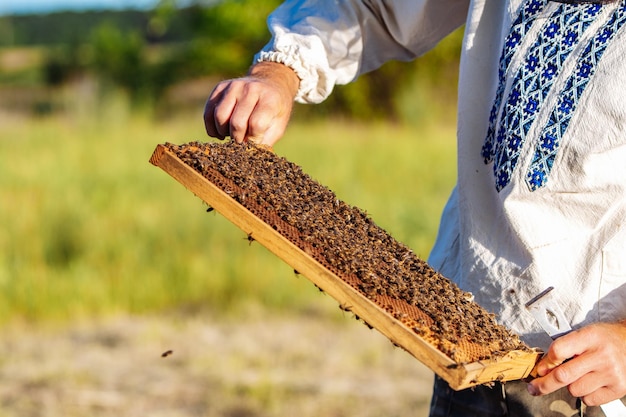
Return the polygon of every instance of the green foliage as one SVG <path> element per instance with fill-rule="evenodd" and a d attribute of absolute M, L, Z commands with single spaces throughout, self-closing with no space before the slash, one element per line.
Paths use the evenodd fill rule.
<path fill-rule="evenodd" d="M 84 71 L 85 64 L 81 56 L 81 45 L 78 43 L 71 43 L 67 44 L 46 48 L 45 58 L 41 69 L 44 82 L 48 86 L 56 87 L 64 84 L 71 80 L 73 76 L 77 76 Z"/>
<path fill-rule="evenodd" d="M 0 47 L 19 46 L 56 46 L 79 41 L 86 38 L 93 29 L 104 22 L 110 22 L 123 32 L 146 28 L 147 12 L 132 10 L 124 11 L 97 11 L 75 12 L 61 12 L 39 15 L 28 15 L 0 16 L 0 39 Z"/>
<path fill-rule="evenodd" d="M 456 101 L 459 61 L 463 32 L 462 27 L 444 39 L 432 50 L 412 62 L 390 61 L 377 70 L 362 76 L 354 82 L 344 86 L 337 86 L 329 99 L 314 111 L 328 115 L 340 114 L 363 120 L 382 119 L 406 122 L 431 117 L 437 107 L 446 113 Z M 426 103 L 426 98 L 432 102 Z M 414 98 L 407 97 L 407 93 Z"/>
<path fill-rule="evenodd" d="M 265 18 L 280 2 L 276 0 L 225 0 L 211 7 L 192 6 L 186 13 L 192 34 L 191 41 L 180 50 L 177 57 L 178 62 L 185 62 L 184 68 L 185 76 L 204 76 L 211 74 L 226 77 L 238 76 L 246 72 L 252 61 L 253 56 L 269 39 L 269 34 L 266 27 Z"/>
<path fill-rule="evenodd" d="M 92 65 L 96 72 L 130 92 L 133 96 L 137 96 L 146 89 L 149 81 L 146 76 L 146 65 L 144 53 L 144 41 L 139 32 L 135 31 L 124 33 L 111 24 L 106 23 L 96 28 L 92 35 L 93 57 Z"/>
<path fill-rule="evenodd" d="M 154 10 L 145 12 L 132 11 L 114 12 L 64 13 L 41 16 L 14 16 L 0 19 L 0 33 L 7 33 L 6 44 L 29 44 L 38 43 L 49 45 L 50 52 L 41 69 L 43 80 L 49 85 L 59 85 L 83 72 L 95 73 L 105 84 L 106 90 L 111 86 L 121 87 L 136 101 L 159 103 L 163 93 L 170 87 L 186 80 L 210 76 L 219 79 L 241 76 L 247 72 L 253 56 L 270 39 L 265 19 L 281 0 L 226 0 L 209 4 L 197 2 L 180 8 L 175 0 L 162 0 Z M 458 61 L 463 30 L 458 30 L 425 56 L 409 63 L 392 62 L 346 86 L 337 86 L 333 95 L 323 105 L 300 110 L 305 115 L 339 115 L 366 120 L 372 119 L 413 120 L 421 114 L 428 114 L 430 108 L 437 107 L 437 103 L 422 109 L 417 109 L 424 96 L 414 103 L 405 94 L 409 86 L 420 86 L 419 91 L 428 91 L 427 95 L 436 95 L 445 106 L 455 102 Z"/>

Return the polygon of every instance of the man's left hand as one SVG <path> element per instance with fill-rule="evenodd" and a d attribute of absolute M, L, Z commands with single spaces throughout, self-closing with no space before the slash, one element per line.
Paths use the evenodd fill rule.
<path fill-rule="evenodd" d="M 590 325 L 560 337 L 553 342 L 544 358 L 537 364 L 537 372 L 539 376 L 528 384 L 528 391 L 533 395 L 543 395 L 551 393 L 563 387 L 567 387 L 572 396 L 581 398 L 587 406 L 601 405 L 622 397 L 626 395 L 626 321 L 618 323 L 599 323 Z"/>

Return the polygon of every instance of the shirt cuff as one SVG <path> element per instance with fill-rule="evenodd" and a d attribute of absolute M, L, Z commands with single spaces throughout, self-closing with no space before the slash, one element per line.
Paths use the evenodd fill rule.
<path fill-rule="evenodd" d="M 256 55 L 254 59 L 254 63 L 263 62 L 274 62 L 283 64 L 292 69 L 300 80 L 299 88 L 295 97 L 295 101 L 302 103 L 314 104 L 322 102 L 329 96 L 333 89 L 334 83 L 328 75 L 328 71 L 321 70 L 307 63 L 319 61 L 320 57 L 309 57 L 311 51 L 304 50 L 298 45 L 284 46 L 281 51 L 271 50 L 263 50 Z"/>

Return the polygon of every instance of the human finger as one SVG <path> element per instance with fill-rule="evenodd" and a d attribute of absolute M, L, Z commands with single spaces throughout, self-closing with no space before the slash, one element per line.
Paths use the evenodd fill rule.
<path fill-rule="evenodd" d="M 588 347 L 588 341 L 580 337 L 580 331 L 574 331 L 553 341 L 546 354 L 537 365 L 536 370 L 538 375 L 541 376 L 547 375 L 550 371 L 559 366 L 569 359 L 584 352 Z"/>
<path fill-rule="evenodd" d="M 260 99 L 258 93 L 245 91 L 247 92 L 241 94 L 230 116 L 229 125 L 230 135 L 232 139 L 239 143 L 250 139 L 250 132 L 255 131 L 262 136 L 266 127 L 254 124 L 259 117 L 258 112 L 258 104 Z"/>
<path fill-rule="evenodd" d="M 239 93 L 238 80 L 229 80 L 220 83 L 216 86 L 209 96 L 205 105 L 204 112 L 204 117 L 205 129 L 208 135 L 222 139 L 230 135 L 230 118 L 236 104 Z"/>
<path fill-rule="evenodd" d="M 569 385 L 568 389 L 571 395 L 578 398 L 593 397 L 597 396 L 599 391 L 606 390 L 606 380 L 597 372 L 590 372 L 580 378 Z"/>
<path fill-rule="evenodd" d="M 248 128 L 248 139 L 260 144 L 271 147 L 283 136 L 290 119 L 293 102 L 290 98 L 272 91 L 269 91 L 264 95 L 263 100 L 259 100 L 255 109 L 250 118 L 250 122 Z"/>
<path fill-rule="evenodd" d="M 601 387 L 590 394 L 581 397 L 582 401 L 588 406 L 598 406 L 607 404 L 611 403 L 616 400 L 620 401 L 622 397 L 613 390 L 606 387 Z M 615 404 L 619 407 L 619 402 Z"/>
<path fill-rule="evenodd" d="M 534 396 L 548 394 L 556 391 L 573 383 L 581 378 L 588 373 L 591 368 L 583 354 L 569 361 L 561 364 L 553 368 L 546 374 L 531 381 L 528 386 L 528 391 Z"/>
<path fill-rule="evenodd" d="M 546 355 L 538 365 L 537 370 L 540 377 L 532 381 L 528 387 L 531 394 L 540 395 L 549 393 L 567 385 L 573 396 L 584 397 L 590 395 L 597 391 L 604 392 L 603 387 L 615 393 L 613 399 L 618 398 L 626 394 L 626 363 L 623 353 L 626 329 L 623 324 L 598 323 L 584 328 L 557 339 L 550 347 Z"/>
<path fill-rule="evenodd" d="M 528 386 L 528 391 L 533 395 L 544 395 L 553 392 L 570 384 L 575 381 L 589 371 L 590 367 L 585 356 L 581 356 L 589 347 L 586 340 L 580 337 L 579 331 L 574 331 L 555 340 L 550 346 L 546 354 L 537 365 L 536 370 L 539 377 L 530 382 Z"/>
<path fill-rule="evenodd" d="M 257 136 L 254 140 L 258 143 L 269 147 L 273 147 L 280 139 L 283 136 L 286 129 L 286 123 L 279 122 L 276 120 L 266 130 L 264 135 L 261 139 Z"/>

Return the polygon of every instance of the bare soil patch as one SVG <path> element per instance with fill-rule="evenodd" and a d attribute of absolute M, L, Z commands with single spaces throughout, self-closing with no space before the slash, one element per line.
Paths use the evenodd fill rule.
<path fill-rule="evenodd" d="M 431 393 L 432 373 L 407 353 L 394 347 L 379 333 L 351 320 L 324 315 L 281 317 L 257 311 L 242 319 L 216 319 L 212 316 L 122 317 L 99 322 L 94 321 L 54 328 L 35 326 L 9 326 L 0 336 L 0 417 L 142 416 L 160 417 L 199 416 L 253 417 L 258 416 L 426 416 Z"/>

